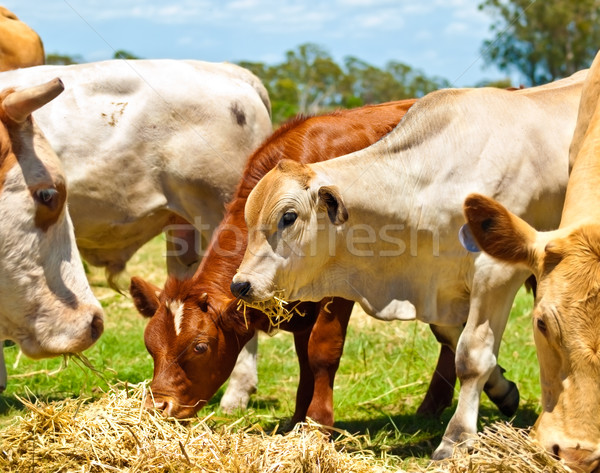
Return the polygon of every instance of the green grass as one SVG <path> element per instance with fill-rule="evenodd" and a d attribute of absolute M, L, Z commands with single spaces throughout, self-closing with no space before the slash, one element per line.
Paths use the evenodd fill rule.
<path fill-rule="evenodd" d="M 344 354 L 335 383 L 335 405 L 336 427 L 355 433 L 366 434 L 363 445 L 375 451 L 399 456 L 396 466 L 407 469 L 415 465 L 426 466 L 430 454 L 439 442 L 455 406 L 445 411 L 439 420 L 425 419 L 414 414 L 425 393 L 438 356 L 438 345 L 426 325 L 418 322 L 381 322 L 370 318 L 356 309 L 349 327 Z M 136 312 L 130 299 L 107 288 L 102 270 L 90 268 L 89 279 L 106 312 L 105 332 L 97 344 L 85 353 L 96 368 L 102 372 L 103 378 L 71 361 L 66 368 L 55 373 L 62 365 L 62 359 L 35 361 L 21 357 L 17 363 L 18 350 L 15 346 L 5 349 L 9 378 L 8 388 L 0 397 L 0 427 L 12 422 L 14 417 L 23 413 L 23 406 L 17 397 L 32 397 L 49 400 L 80 396 L 93 398 L 119 380 L 135 383 L 152 377 L 152 361 L 145 349 L 143 341 L 144 320 Z M 226 416 L 218 407 L 223 388 L 200 414 L 215 411 L 214 423 L 231 423 L 242 417 L 241 428 L 257 422 L 267 430 L 283 424 L 293 414 L 298 372 L 292 336 L 283 331 L 273 336 L 262 335 L 259 347 L 259 389 L 251 399 L 249 410 Z M 532 336 L 530 317 L 532 297 L 522 290 L 516 299 L 504 337 L 499 362 L 507 370 L 506 376 L 517 383 L 521 394 L 521 405 L 513 421 L 515 426 L 530 426 L 535 420 L 539 407 L 540 393 L 537 362 Z M 136 254 L 128 267 L 129 274 L 142 276 L 160 286 L 164 282 L 163 237 L 157 237 Z M 504 418 L 483 394 L 479 422 L 486 424 Z"/>

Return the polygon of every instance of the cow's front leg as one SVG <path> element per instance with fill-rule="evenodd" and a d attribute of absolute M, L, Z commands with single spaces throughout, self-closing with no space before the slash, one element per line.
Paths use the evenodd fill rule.
<path fill-rule="evenodd" d="M 169 225 L 165 227 L 164 231 L 166 240 L 166 253 L 167 271 L 169 275 L 181 280 L 189 278 L 193 276 L 199 264 L 201 258 L 198 252 L 200 248 L 205 248 L 204 237 L 195 227 L 179 216 L 172 216 Z"/>
<path fill-rule="evenodd" d="M 430 324 L 430 328 L 440 344 L 440 352 L 437 364 L 424 399 L 417 411 L 417 414 L 434 417 L 439 417 L 444 410 L 451 405 L 454 394 L 454 390 L 456 382 L 455 352 L 459 337 L 462 331 L 462 327 L 438 326 Z"/>
<path fill-rule="evenodd" d="M 306 415 L 324 426 L 333 426 L 334 421 L 333 402 L 333 387 L 335 377 L 343 351 L 347 329 L 354 302 L 339 298 L 333 298 L 331 302 L 324 301 L 316 322 L 311 332 L 308 349 L 310 367 L 314 376 L 314 390 L 312 400 Z"/>
<path fill-rule="evenodd" d="M 5 363 L 4 352 L 4 341 L 0 340 L 0 393 L 4 392 L 7 386 L 7 372 Z"/>
<path fill-rule="evenodd" d="M 296 399 L 295 410 L 290 422 L 289 429 L 300 422 L 305 422 L 307 411 L 313 396 L 314 386 L 314 377 L 309 363 L 308 348 L 311 329 L 293 333 L 296 352 L 299 364 L 299 381 L 296 394 Z"/>
<path fill-rule="evenodd" d="M 486 387 L 486 391 L 495 397 L 495 402 L 502 404 L 501 398 L 514 398 L 516 386 L 504 378 L 497 364 L 497 356 L 501 340 L 514 298 L 519 288 L 527 277 L 527 273 L 493 261 L 485 255 L 480 255 L 477 260 L 471 295 L 471 303 L 467 323 L 458 343 L 456 355 L 456 367 L 460 385 L 457 408 L 446 429 L 441 443 L 432 455 L 432 459 L 440 460 L 451 456 L 455 443 L 467 440 L 477 432 L 477 422 L 481 392 L 488 381 L 494 385 Z"/>
<path fill-rule="evenodd" d="M 220 403 L 221 408 L 226 412 L 230 413 L 238 409 L 247 407 L 250 397 L 257 389 L 258 380 L 257 367 L 258 333 L 257 331 L 254 336 L 248 341 L 239 354 L 235 365 L 229 379 L 229 383 Z"/>

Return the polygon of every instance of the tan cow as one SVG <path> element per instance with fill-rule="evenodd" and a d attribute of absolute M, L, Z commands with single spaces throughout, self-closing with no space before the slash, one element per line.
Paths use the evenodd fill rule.
<path fill-rule="evenodd" d="M 536 424 L 534 434 L 543 445 L 577 471 L 600 472 L 600 215 L 597 211 L 600 198 L 600 55 L 596 55 L 583 89 L 574 142 L 570 150 L 575 154 L 559 228 L 549 232 L 539 232 L 495 201 L 482 195 L 471 195 L 465 201 L 465 214 L 473 235 L 482 249 L 497 258 L 532 271 L 538 280 L 537 294 L 533 314 L 534 337 L 538 355 L 542 393 L 542 411 Z"/>
<path fill-rule="evenodd" d="M 14 340 L 27 356 L 34 358 L 50 357 L 65 353 L 80 352 L 91 346 L 103 332 L 103 313 L 88 284 L 76 245 L 72 224 L 66 208 L 67 186 L 62 164 L 31 117 L 32 112 L 50 101 L 63 91 L 63 84 L 57 79 L 43 85 L 18 91 L 9 88 L 0 94 L 0 232 L 0 339 Z"/>
<path fill-rule="evenodd" d="M 27 25 L 18 19 L 16 15 L 5 7 L 0 6 L 0 72 L 15 69 L 40 65 L 44 64 L 45 60 L 45 55 L 42 41 L 36 32 Z"/>
<path fill-rule="evenodd" d="M 241 176 L 247 158 L 272 131 L 269 96 L 261 81 L 247 70 L 233 64 L 177 60 L 113 60 L 68 66 L 41 66 L 4 72 L 0 76 L 0 87 L 11 85 L 28 86 L 60 76 L 66 86 L 65 94 L 33 114 L 63 163 L 69 184 L 69 211 L 73 221 L 78 246 L 84 259 L 93 265 L 105 267 L 111 278 L 124 269 L 127 261 L 141 246 L 165 230 L 169 234 L 167 264 L 170 274 L 181 277 L 194 272 L 203 241 L 207 242 L 223 216 L 226 202 L 230 199 Z M 256 387 L 255 383 L 237 383 L 243 392 L 228 391 L 222 402 L 226 406 L 238 406 Z M 244 350 L 242 356 L 252 361 L 256 356 Z M 250 351 L 256 353 L 256 338 L 250 342 Z M 240 373 L 240 379 L 253 379 L 244 373 Z M 250 365 L 256 373 L 255 362 Z"/>
<path fill-rule="evenodd" d="M 586 71 L 566 79 L 537 88 L 512 91 L 493 89 L 448 89 L 432 93 L 419 100 L 390 134 L 364 150 L 321 163 L 306 165 L 283 161 L 257 184 L 247 200 L 245 215 L 248 231 L 247 251 L 231 286 L 233 294 L 251 301 L 269 300 L 276 293 L 288 300 L 318 301 L 330 295 L 358 302 L 367 313 L 380 319 L 417 319 L 439 327 L 450 344 L 456 347 L 456 366 L 461 385 L 457 409 L 433 458 L 450 456 L 455 442 L 477 431 L 477 415 L 482 388 L 509 415 L 518 405 L 518 389 L 504 378 L 496 362 L 501 338 L 516 292 L 530 273 L 525 269 L 507 267 L 487 255 L 468 253 L 459 243 L 457 234 L 464 221 L 461 205 L 468 194 L 476 191 L 488 193 L 511 206 L 536 228 L 547 229 L 557 226 L 568 176 L 568 150 L 574 130 L 581 89 Z"/>

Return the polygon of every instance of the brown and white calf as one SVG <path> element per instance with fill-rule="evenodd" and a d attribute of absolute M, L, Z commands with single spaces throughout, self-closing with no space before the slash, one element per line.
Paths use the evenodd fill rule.
<path fill-rule="evenodd" d="M 43 85 L 16 91 L 12 89 L 4 90 L 0 96 L 0 229 L 0 340 L 9 339 L 17 343 L 25 355 L 34 358 L 51 357 L 66 353 L 79 352 L 89 348 L 103 332 L 103 313 L 88 284 L 76 244 L 73 228 L 67 209 L 67 183 L 61 162 L 32 118 L 32 112 L 45 105 L 63 91 L 63 83 L 57 79 Z M 0 382 L 5 386 L 5 379 Z"/>
<path fill-rule="evenodd" d="M 465 202 L 465 213 L 470 229 L 481 249 L 498 259 L 533 272 L 538 282 L 533 318 L 534 338 L 539 362 L 542 393 L 542 410 L 534 428 L 534 435 L 548 450 L 561 458 L 575 471 L 600 472 L 600 213 L 599 209 L 600 191 L 600 55 L 596 55 L 583 89 L 576 130 L 571 148 L 572 171 L 570 175 L 560 225 L 556 231 L 539 232 L 493 199 L 480 195 L 470 195 Z"/>
<path fill-rule="evenodd" d="M 366 149 L 325 162 L 305 165 L 284 160 L 258 183 L 248 198 L 245 211 L 248 234 L 247 251 L 232 284 L 232 293 L 250 301 L 266 301 L 278 292 L 287 300 L 317 301 L 332 296 L 358 301 L 368 314 L 381 319 L 417 319 L 436 326 L 456 349 L 456 369 L 461 385 L 457 407 L 434 458 L 450 456 L 456 441 L 476 432 L 480 394 L 486 384 L 488 393 L 510 414 L 518 405 L 518 390 L 504 378 L 497 364 L 498 349 L 514 296 L 529 274 L 527 270 L 507 267 L 485 254 L 471 255 L 459 243 L 457 234 L 464 221 L 461 204 L 469 193 L 477 191 L 492 195 L 509 205 L 537 228 L 548 229 L 558 225 L 568 176 L 568 150 L 574 130 L 581 89 L 586 71 L 545 86 L 515 91 L 492 89 L 450 89 L 434 92 L 419 100 L 392 132 Z"/>

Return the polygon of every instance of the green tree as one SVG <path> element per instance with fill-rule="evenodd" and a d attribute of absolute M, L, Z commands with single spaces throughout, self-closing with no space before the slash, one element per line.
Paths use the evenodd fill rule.
<path fill-rule="evenodd" d="M 65 65 L 78 64 L 83 61 L 82 57 L 78 55 L 74 56 L 64 55 L 56 53 L 50 53 L 52 54 L 47 54 L 45 59 L 45 63 L 49 65 Z"/>
<path fill-rule="evenodd" d="M 125 50 L 118 50 L 114 52 L 113 59 L 125 59 L 129 60 L 140 59 L 140 58 L 133 54 Z"/>
<path fill-rule="evenodd" d="M 390 61 L 383 70 L 355 57 L 345 57 L 343 67 L 336 63 L 326 50 L 315 44 L 305 43 L 286 53 L 285 61 L 279 64 L 270 65 L 254 62 L 239 62 L 238 64 L 250 70 L 262 80 L 269 93 L 271 101 L 273 121 L 279 123 L 299 113 L 306 114 L 322 113 L 340 107 L 350 108 L 367 104 L 378 103 L 412 97 L 420 97 L 431 91 L 448 86 L 448 81 L 440 78 L 428 78 L 422 72 L 402 63 Z"/>
<path fill-rule="evenodd" d="M 493 21 L 490 30 L 495 35 L 493 39 L 485 41 L 482 47 L 482 54 L 487 63 L 494 63 L 503 71 L 517 71 L 523 74 L 529 85 L 537 85 L 565 77 L 581 69 L 588 68 L 600 46 L 600 0 L 485 0 L 478 7 L 492 15 Z"/>

